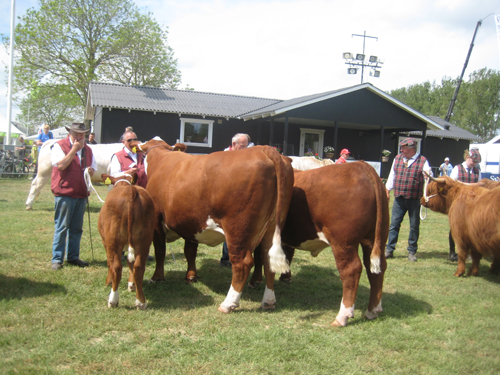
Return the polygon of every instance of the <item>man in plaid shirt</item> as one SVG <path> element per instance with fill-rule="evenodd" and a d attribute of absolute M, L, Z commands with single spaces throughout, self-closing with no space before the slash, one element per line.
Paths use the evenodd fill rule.
<path fill-rule="evenodd" d="M 400 227 L 406 213 L 408 211 L 410 222 L 410 229 L 408 241 L 408 261 L 417 261 L 416 253 L 418 248 L 418 244 L 420 219 L 419 213 L 420 207 L 420 199 L 423 194 L 424 181 L 423 170 L 432 175 L 431 169 L 426 158 L 417 152 L 417 141 L 413 138 L 408 138 L 400 142 L 400 152 L 394 160 L 386 185 L 388 199 L 390 199 L 390 191 L 394 189 L 394 195 L 395 199 L 392 211 L 388 242 L 386 246 L 385 254 L 386 258 L 394 258 L 393 253 L 397 244 Z"/>

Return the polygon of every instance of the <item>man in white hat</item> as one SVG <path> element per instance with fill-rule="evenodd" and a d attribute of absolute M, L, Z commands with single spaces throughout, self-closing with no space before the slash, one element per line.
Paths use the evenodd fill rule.
<path fill-rule="evenodd" d="M 66 251 L 68 264 L 86 268 L 89 264 L 80 259 L 80 243 L 83 230 L 83 221 L 87 199 L 89 194 L 84 177 L 85 169 L 92 176 L 97 168 L 96 162 L 91 149 L 85 142 L 85 134 L 89 131 L 83 123 L 73 123 L 70 127 L 66 127 L 69 133 L 68 137 L 57 142 L 52 145 L 51 160 L 53 166 L 51 182 L 51 189 L 55 197 L 55 213 L 54 217 L 55 225 L 52 253 L 52 270 L 59 270 L 63 265 Z"/>
<path fill-rule="evenodd" d="M 440 172 L 440 176 L 450 176 L 453 169 L 453 167 L 450 162 L 450 160 L 447 156 L 444 160 L 444 163 L 441 164 L 439 168 Z"/>

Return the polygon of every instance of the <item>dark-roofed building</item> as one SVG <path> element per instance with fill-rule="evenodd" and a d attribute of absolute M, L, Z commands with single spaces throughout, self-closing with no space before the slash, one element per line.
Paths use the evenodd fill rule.
<path fill-rule="evenodd" d="M 230 144 L 232 136 L 239 132 L 248 133 L 256 145 L 272 145 L 284 150 L 284 154 L 301 156 L 310 150 L 322 157 L 324 146 L 329 145 L 335 148 L 337 157 L 341 148 L 349 148 L 354 158 L 370 161 L 381 161 L 381 150 L 387 149 L 392 151 L 392 158 L 398 151 L 397 141 L 411 132 L 417 132 L 423 140 L 420 146 L 428 156 L 427 137 L 431 131 L 446 131 L 438 118 L 427 117 L 368 83 L 346 88 L 288 100 L 269 99 L 192 91 L 91 82 L 89 90 L 85 119 L 92 121 L 97 140 L 102 143 L 117 142 L 127 125 L 132 127 L 142 141 L 158 136 L 173 145 L 177 140 L 188 145 L 189 153 L 209 153 L 222 150 Z M 387 175 L 391 163 L 382 163 L 381 176 Z"/>

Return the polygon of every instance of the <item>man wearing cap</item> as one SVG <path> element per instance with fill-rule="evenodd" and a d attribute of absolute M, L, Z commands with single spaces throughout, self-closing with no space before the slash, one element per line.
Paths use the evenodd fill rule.
<path fill-rule="evenodd" d="M 129 144 L 134 141 L 138 141 L 136 134 L 132 131 L 127 131 L 121 136 L 124 146 L 122 150 L 116 153 L 111 157 L 110 168 L 110 174 L 115 177 L 124 173 L 131 174 L 134 172 L 137 173 L 138 180 L 137 183 L 140 187 L 146 188 L 147 182 L 147 177 L 145 172 L 144 159 L 144 153 L 134 153 L 130 148 Z"/>
<path fill-rule="evenodd" d="M 420 199 L 423 194 L 424 178 L 423 171 L 432 174 L 429 164 L 426 158 L 418 153 L 416 148 L 417 144 L 415 138 L 408 138 L 400 142 L 400 153 L 395 157 L 386 185 L 388 199 L 390 199 L 390 191 L 394 189 L 394 195 L 395 199 L 392 211 L 388 242 L 386 246 L 385 254 L 386 258 L 394 258 L 393 253 L 397 244 L 400 227 L 406 213 L 408 211 L 410 222 L 410 229 L 408 241 L 408 261 L 417 261 L 416 253 L 418 248 L 420 218 L 419 214 L 420 206 Z"/>
<path fill-rule="evenodd" d="M 450 175 L 452 171 L 453 167 L 450 163 L 450 160 L 447 156 L 444 160 L 444 163 L 441 164 L 439 168 L 440 172 L 440 176 L 450 176 Z"/>
<path fill-rule="evenodd" d="M 52 270 L 59 270 L 63 265 L 64 257 L 66 252 L 68 263 L 81 267 L 87 267 L 88 263 L 80 260 L 80 243 L 83 230 L 83 221 L 87 199 L 89 194 L 84 177 L 85 169 L 92 176 L 97 167 L 92 151 L 85 143 L 85 135 L 88 131 L 83 123 L 73 123 L 70 127 L 66 127 L 69 133 L 68 137 L 53 144 L 51 148 L 51 160 L 53 168 L 51 182 L 51 189 L 55 197 L 55 213 L 54 217 L 55 225 L 52 254 Z"/>
<path fill-rule="evenodd" d="M 340 156 L 336 162 L 335 164 L 340 164 L 347 163 L 347 159 L 350 153 L 348 150 L 349 149 L 343 148 L 345 149 L 342 149 Z"/>
<path fill-rule="evenodd" d="M 464 162 L 454 167 L 450 175 L 452 179 L 466 183 L 475 183 L 479 181 L 482 177 L 481 172 L 477 165 L 481 162 L 481 156 L 479 150 L 475 149 L 469 150 L 464 150 Z M 458 255 L 456 254 L 455 245 L 450 230 L 449 237 L 449 244 L 450 250 L 448 259 L 453 262 L 458 261 Z"/>

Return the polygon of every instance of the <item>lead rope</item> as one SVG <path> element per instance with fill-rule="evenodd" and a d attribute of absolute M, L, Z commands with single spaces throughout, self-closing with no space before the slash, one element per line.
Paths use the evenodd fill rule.
<path fill-rule="evenodd" d="M 424 195 L 423 195 L 425 202 L 429 202 L 430 198 L 431 198 L 437 195 L 438 194 L 430 195 L 432 196 L 427 196 L 427 187 L 429 179 L 430 178 L 424 178 Z M 421 205 L 420 208 L 420 218 L 421 220 L 425 220 L 427 216 L 427 207 L 425 207 Z M 422 213 L 422 208 L 425 208 L 425 213 L 423 216 Z"/>
<path fill-rule="evenodd" d="M 90 190 L 92 189 L 95 193 L 101 203 L 104 203 L 104 200 L 102 200 L 96 190 L 92 184 L 90 175 L 88 171 L 88 168 L 86 168 L 84 172 L 84 177 L 88 192 L 92 191 Z"/>

